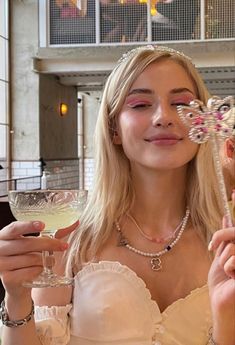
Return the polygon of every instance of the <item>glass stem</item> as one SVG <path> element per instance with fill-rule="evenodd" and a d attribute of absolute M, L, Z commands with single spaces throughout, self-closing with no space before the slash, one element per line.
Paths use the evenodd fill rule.
<path fill-rule="evenodd" d="M 42 252 L 43 268 L 43 274 L 47 275 L 48 276 L 54 276 L 53 267 L 55 264 L 55 259 L 53 251 L 44 251 Z M 53 238 L 55 236 L 51 235 L 47 235 L 45 236 Z"/>
<path fill-rule="evenodd" d="M 54 276 L 53 269 L 52 269 L 55 263 L 55 259 L 53 251 L 44 251 L 42 252 L 43 268 L 43 273 L 47 274 L 45 275 Z"/>

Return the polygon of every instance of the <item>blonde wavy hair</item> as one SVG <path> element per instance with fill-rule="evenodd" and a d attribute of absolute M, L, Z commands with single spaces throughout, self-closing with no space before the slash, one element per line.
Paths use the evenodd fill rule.
<path fill-rule="evenodd" d="M 183 67 L 194 83 L 200 100 L 206 103 L 209 98 L 209 94 L 198 72 L 188 57 L 172 49 L 164 47 L 147 46 L 133 49 L 122 58 L 109 76 L 106 82 L 96 125 L 94 146 L 95 150 L 94 156 L 95 160 L 94 185 L 86 208 L 82 216 L 79 229 L 70 236 L 70 247 L 67 258 L 67 269 L 71 271 L 71 267 L 79 266 L 83 263 L 87 262 L 88 258 L 95 257 L 100 249 L 111 235 L 114 221 L 127 212 L 134 200 L 134 192 L 132 186 L 132 180 L 129 161 L 125 155 L 121 146 L 113 144 L 113 136 L 115 129 L 115 124 L 129 90 L 135 80 L 150 63 L 164 59 L 171 59 Z M 190 208 L 192 224 L 196 230 L 200 232 L 207 243 L 211 237 L 212 233 L 219 228 L 222 216 L 220 200 L 217 191 L 217 184 L 210 142 L 200 145 L 195 158 L 188 165 L 188 170 L 186 192 L 186 203 Z"/>

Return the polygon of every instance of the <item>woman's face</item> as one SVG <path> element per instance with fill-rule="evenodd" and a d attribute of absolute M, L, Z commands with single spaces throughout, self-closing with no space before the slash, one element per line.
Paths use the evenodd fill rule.
<path fill-rule="evenodd" d="M 178 168 L 188 163 L 195 155 L 199 146 L 192 142 L 188 137 L 188 128 L 183 124 L 178 115 L 177 110 L 177 105 L 187 104 L 191 101 L 196 98 L 196 91 L 192 81 L 182 66 L 171 60 L 165 60 L 158 62 L 154 62 L 148 66 L 134 82 L 127 96 L 119 116 L 117 127 L 118 134 L 114 139 L 114 143 L 121 144 L 125 153 L 132 165 L 137 164 L 153 169 L 162 170 Z"/>

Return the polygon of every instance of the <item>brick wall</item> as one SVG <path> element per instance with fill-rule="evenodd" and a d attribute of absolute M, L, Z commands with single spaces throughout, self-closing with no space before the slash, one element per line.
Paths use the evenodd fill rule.
<path fill-rule="evenodd" d="M 84 163 L 85 181 L 85 189 L 90 190 L 92 189 L 93 180 L 94 170 L 94 159 L 91 158 L 87 159 L 89 158 L 85 159 Z"/>
<path fill-rule="evenodd" d="M 72 160 L 64 160 L 46 161 L 46 188 L 51 189 L 55 188 L 74 189 L 79 189 L 79 159 L 74 159 Z M 41 173 L 40 161 L 13 161 L 12 164 L 12 177 L 13 179 L 29 177 L 34 176 L 39 176 Z M 94 158 L 88 158 L 84 160 L 84 188 L 88 190 L 92 189 L 94 169 Z M 33 189 L 41 187 L 41 179 L 38 177 L 22 180 L 17 181 L 17 189 Z M 3 161 L 0 163 L 5 169 L 0 170 L 0 195 L 7 195 L 7 183 L 1 183 L 1 180 L 6 180 L 6 168 Z M 9 189 L 16 189 L 13 182 Z"/>
<path fill-rule="evenodd" d="M 75 159 L 71 160 L 54 160 L 46 161 L 46 165 L 45 169 L 46 173 L 46 188 L 53 189 L 53 188 L 74 189 L 78 189 L 79 187 L 79 161 L 78 159 Z"/>

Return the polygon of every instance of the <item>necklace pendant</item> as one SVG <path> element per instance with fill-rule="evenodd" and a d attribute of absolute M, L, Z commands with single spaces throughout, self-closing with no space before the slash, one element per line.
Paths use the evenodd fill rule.
<path fill-rule="evenodd" d="M 127 239 L 120 233 L 119 236 L 119 238 L 117 246 L 122 247 L 122 246 L 126 246 L 128 243 Z"/>
<path fill-rule="evenodd" d="M 152 270 L 156 271 L 160 271 L 162 269 L 162 265 L 161 260 L 159 257 L 154 257 L 156 258 L 152 258 L 150 261 Z"/>

